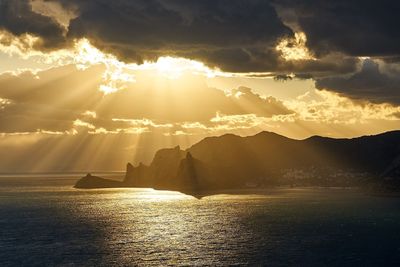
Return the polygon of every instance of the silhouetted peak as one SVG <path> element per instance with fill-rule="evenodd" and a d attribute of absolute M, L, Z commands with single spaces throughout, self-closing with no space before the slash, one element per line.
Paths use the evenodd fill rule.
<path fill-rule="evenodd" d="M 126 167 L 126 171 L 129 172 L 133 170 L 134 168 L 134 166 L 130 163 L 128 162 Z"/>
<path fill-rule="evenodd" d="M 179 161 L 185 157 L 185 151 L 179 149 L 173 148 L 169 148 L 167 149 L 162 149 L 158 151 L 157 151 L 151 164 L 151 166 L 156 167 L 154 166 L 165 168 L 171 168 L 171 164 L 176 165 L 174 164 L 179 164 Z"/>
<path fill-rule="evenodd" d="M 280 135 L 276 133 L 268 131 L 263 131 L 258 133 L 251 137 L 256 138 L 276 138 L 287 139 L 291 139 L 282 135 Z"/>
<path fill-rule="evenodd" d="M 238 138 L 239 136 L 234 134 L 228 133 L 226 134 L 224 134 L 219 137 L 220 138 Z"/>
<path fill-rule="evenodd" d="M 354 140 L 361 139 L 359 140 L 366 139 L 371 140 L 377 138 L 381 139 L 382 138 L 400 138 L 400 131 L 398 130 L 394 130 L 396 131 L 391 131 L 382 133 L 375 135 L 365 135 L 356 137 L 346 138 L 340 138 L 328 137 L 316 135 L 304 139 L 304 141 L 317 141 L 336 140 L 336 141 L 343 140 Z"/>
<path fill-rule="evenodd" d="M 194 148 L 195 147 L 200 147 L 204 145 L 206 146 L 211 145 L 214 143 L 226 142 L 226 143 L 239 139 L 239 141 L 242 137 L 232 134 L 226 134 L 219 136 L 215 136 L 207 137 L 205 138 L 188 149 L 186 150 L 190 150 Z"/>
<path fill-rule="evenodd" d="M 331 140 L 344 140 L 346 139 L 333 138 L 329 137 L 325 137 L 317 135 L 313 135 L 315 136 L 311 136 L 303 140 L 305 141 L 322 142 L 322 141 Z"/>
<path fill-rule="evenodd" d="M 179 146 L 177 146 L 173 148 L 167 148 L 161 149 L 157 151 L 153 160 L 155 160 L 160 157 L 167 155 L 178 155 L 184 152 L 185 151 L 181 150 Z"/>
<path fill-rule="evenodd" d="M 185 158 L 181 160 L 177 170 L 176 177 L 176 184 L 180 186 L 178 187 L 184 190 L 196 191 L 198 188 L 198 184 L 196 172 L 194 159 L 191 153 L 189 152 L 188 151 Z"/>
<path fill-rule="evenodd" d="M 91 173 L 87 173 L 86 177 L 88 177 L 86 178 L 92 177 Z"/>
<path fill-rule="evenodd" d="M 193 157 L 191 153 L 189 152 L 187 152 L 186 156 L 186 160 L 193 160 Z"/>
<path fill-rule="evenodd" d="M 382 137 L 398 137 L 396 138 L 400 137 L 400 130 L 393 130 L 395 131 L 390 131 L 382 133 L 380 133 L 376 135 L 368 135 L 363 137 L 373 137 L 377 138 Z"/>

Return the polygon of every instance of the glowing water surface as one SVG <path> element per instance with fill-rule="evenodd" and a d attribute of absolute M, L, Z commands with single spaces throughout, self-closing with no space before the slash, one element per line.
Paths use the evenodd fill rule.
<path fill-rule="evenodd" d="M 284 189 L 253 193 L 215 195 L 198 199 L 180 193 L 147 189 L 122 189 L 78 190 L 71 187 L 76 177 L 19 177 L 17 183 L 14 177 L 0 178 L 0 266 L 12 265 L 39 266 L 48 265 L 113 266 L 218 265 L 319 266 L 398 266 L 400 262 L 400 198 L 368 196 L 351 190 L 327 189 Z"/>

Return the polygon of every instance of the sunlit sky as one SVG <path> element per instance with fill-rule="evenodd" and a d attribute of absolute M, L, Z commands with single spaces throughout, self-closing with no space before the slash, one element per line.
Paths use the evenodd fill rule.
<path fill-rule="evenodd" d="M 184 149 L 206 137 L 231 133 L 245 136 L 264 131 L 272 131 L 292 138 L 301 139 L 314 135 L 334 137 L 353 137 L 400 129 L 400 75 L 398 35 L 393 36 L 391 20 L 380 18 L 374 6 L 356 7 L 346 1 L 336 1 L 344 9 L 338 12 L 334 5 L 311 4 L 306 1 L 197 1 L 124 1 L 2 0 L 0 4 L 0 172 L 31 171 L 123 170 L 127 162 L 149 162 L 157 149 L 179 145 Z M 357 25 L 372 25 L 369 31 L 357 27 Z M 350 17 L 353 23 L 349 26 L 343 25 Z M 358 10 L 360 16 L 350 15 Z"/>

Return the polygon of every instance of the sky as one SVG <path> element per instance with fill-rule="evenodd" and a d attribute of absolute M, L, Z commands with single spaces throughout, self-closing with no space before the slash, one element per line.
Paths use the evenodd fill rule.
<path fill-rule="evenodd" d="M 315 135 L 343 138 L 374 134 L 400 129 L 400 34 L 397 15 L 400 11 L 400 2 L 392 1 L 242 0 L 86 0 L 0 0 L 0 172 L 97 171 L 123 171 L 127 162 L 149 163 L 157 149 L 179 145 L 186 148 L 206 137 L 231 133 L 243 136 L 269 131 L 297 139 L 302 139 Z"/>

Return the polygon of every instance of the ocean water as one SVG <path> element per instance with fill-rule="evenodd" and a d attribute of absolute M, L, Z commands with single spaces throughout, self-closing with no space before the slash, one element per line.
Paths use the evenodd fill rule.
<path fill-rule="evenodd" d="M 219 194 L 198 199 L 180 193 L 147 189 L 119 189 L 79 190 L 71 188 L 79 175 L 44 175 L 11 177 L 7 175 L 0 177 L 0 266 L 194 266 L 225 266 L 230 265 L 249 266 L 400 266 L 400 198 L 371 196 L 353 190 L 339 189 L 283 189 L 252 193 L 247 191 L 240 194 Z"/>

